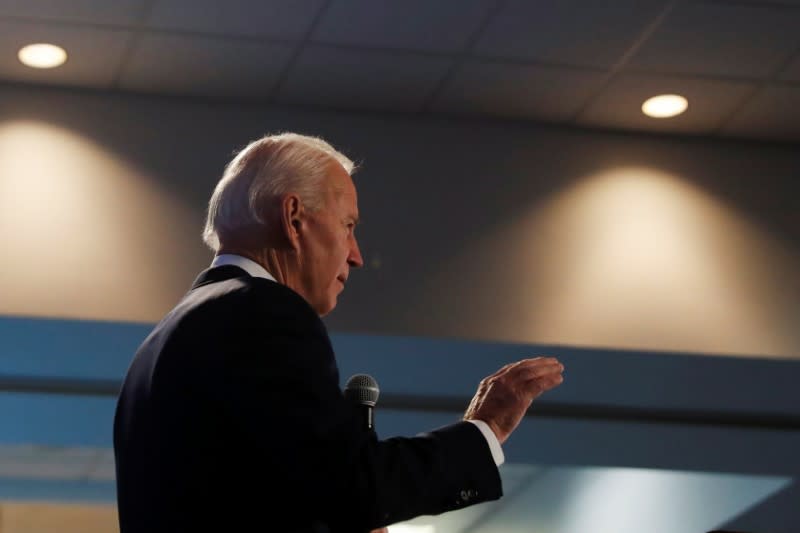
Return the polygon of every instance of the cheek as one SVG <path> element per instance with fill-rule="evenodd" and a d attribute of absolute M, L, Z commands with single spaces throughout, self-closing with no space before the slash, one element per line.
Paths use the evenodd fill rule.
<path fill-rule="evenodd" d="M 347 259 L 349 247 L 347 237 L 337 236 L 335 240 L 331 244 L 331 256 L 330 258 L 332 263 L 336 263 L 336 268 L 339 268 Z"/>

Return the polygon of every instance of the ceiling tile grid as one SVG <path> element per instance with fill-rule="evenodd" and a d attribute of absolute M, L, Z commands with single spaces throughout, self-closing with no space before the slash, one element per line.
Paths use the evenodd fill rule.
<path fill-rule="evenodd" d="M 327 47 L 311 45 L 304 49 L 290 71 L 277 96 L 278 102 L 285 103 L 344 108 L 414 112 L 418 111 L 451 67 L 453 60 L 447 58 L 403 52 Z"/>
<path fill-rule="evenodd" d="M 508 64 L 493 62 L 470 61 L 462 65 L 451 78 L 431 106 L 431 110 L 451 113 L 534 119 L 552 122 L 569 120 L 581 107 L 585 101 L 601 87 L 607 76 L 603 71 L 522 64 Z"/>
<path fill-rule="evenodd" d="M 465 49 L 471 36 L 476 32 L 491 13 L 496 0 L 386 0 L 382 1 L 368 0 L 333 0 L 309 38 L 312 42 L 367 47 L 392 48 L 439 53 L 457 53 Z"/>
<path fill-rule="evenodd" d="M 770 76 L 800 47 L 800 9 L 786 9 L 765 5 L 709 3 L 680 4 L 676 7 L 630 60 L 629 67 L 650 71 L 689 74 L 758 78 Z"/>
<path fill-rule="evenodd" d="M 277 83 L 282 72 L 291 58 L 294 48 L 290 44 L 219 39 L 214 37 L 159 34 L 146 34 L 141 37 L 120 76 L 119 87 L 123 89 L 155 93 L 186 94 L 213 97 L 227 97 L 265 100 Z"/>
<path fill-rule="evenodd" d="M 309 105 L 340 109 L 489 116 L 638 131 L 731 136 L 797 142 L 796 105 L 800 89 L 800 0 L 535 0 L 241 0 L 25 0 L 0 0 L 0 81 L 209 97 L 239 101 Z M 35 41 L 58 42 L 70 52 L 66 65 L 46 71 L 24 67 L 15 56 L 20 47 Z M 674 119 L 654 120 L 641 115 L 641 101 L 656 94 L 681 91 L 691 100 L 688 112 Z"/>
<path fill-rule="evenodd" d="M 610 2 L 575 0 L 512 0 L 491 22 L 474 45 L 473 54 L 482 57 L 509 58 L 579 66 L 610 67 L 620 60 L 637 39 L 645 26 L 657 18 L 668 2 L 661 0 L 617 0 Z"/>
<path fill-rule="evenodd" d="M 143 26 L 150 29 L 188 31 L 237 37 L 266 38 L 295 41 L 302 39 L 309 30 L 314 19 L 324 4 L 325 0 L 227 0 L 223 2 L 218 0 L 158 0 L 151 9 Z"/>
<path fill-rule="evenodd" d="M 150 0 L 70 0 L 66 2 L 62 0 L 0 0 L 0 17 L 13 17 L 37 19 L 55 21 L 66 21 L 99 24 L 132 25 L 137 23 Z"/>
<path fill-rule="evenodd" d="M 800 89 L 796 86 L 785 86 L 777 84 L 773 84 L 763 87 L 722 129 L 722 133 L 728 136 L 758 138 L 770 138 L 791 141 L 800 141 Z"/>

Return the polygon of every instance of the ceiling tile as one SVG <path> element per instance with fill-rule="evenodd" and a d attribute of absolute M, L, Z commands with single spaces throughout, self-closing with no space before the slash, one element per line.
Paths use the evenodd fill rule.
<path fill-rule="evenodd" d="M 146 0 L 52 0 L 0 0 L 0 16 L 8 16 L 59 21 L 68 21 L 107 24 L 132 25 L 138 23 L 145 8 Z"/>
<path fill-rule="evenodd" d="M 771 85 L 760 90 L 733 118 L 723 129 L 723 133 L 742 137 L 774 139 L 800 141 L 800 86 L 786 85 Z"/>
<path fill-rule="evenodd" d="M 467 44 L 469 39 L 489 14 L 494 1 L 488 0 L 333 0 L 311 37 L 313 41 L 318 42 L 378 47 L 386 47 L 447 53 L 461 51 Z"/>
<path fill-rule="evenodd" d="M 750 77 L 759 78 L 771 75 L 800 45 L 800 10 L 770 5 L 755 5 L 711 3 L 679 4 L 631 59 L 629 66 L 658 72 Z"/>
<path fill-rule="evenodd" d="M 627 74 L 614 79 L 579 117 L 578 123 L 589 126 L 660 132 L 670 132 L 694 134 L 709 133 L 734 111 L 755 88 L 754 84 L 743 82 L 732 82 L 667 76 Z M 666 93 L 677 93 L 687 98 L 689 106 L 686 112 L 678 116 L 665 119 L 655 119 L 645 116 L 640 109 L 645 100 L 653 96 Z"/>
<path fill-rule="evenodd" d="M 411 53 L 345 49 L 309 45 L 300 55 L 277 99 L 283 102 L 357 109 L 383 109 L 395 111 L 415 111 L 420 109 L 425 100 L 444 76 L 451 64 L 447 59 Z"/>
<path fill-rule="evenodd" d="M 292 45 L 229 40 L 198 36 L 154 35 L 143 35 L 121 77 L 120 86 L 125 89 L 149 92 L 260 99 L 266 98 L 275 85 L 282 70 L 288 62 L 293 49 Z"/>
<path fill-rule="evenodd" d="M 473 61 L 463 65 L 448 83 L 432 107 L 437 111 L 484 114 L 517 118 L 531 118 L 552 121 L 565 120 L 572 116 L 591 95 L 600 88 L 607 74 L 600 71 L 555 67 L 543 67 L 524 65 Z"/>
<path fill-rule="evenodd" d="M 779 80 L 798 82 L 800 82 L 800 53 L 798 53 L 790 63 L 784 68 L 779 76 Z"/>
<path fill-rule="evenodd" d="M 94 27 L 64 26 L 51 23 L 10 22 L 0 19 L 0 79 L 52 85 L 69 85 L 102 88 L 110 87 L 132 34 L 127 31 L 107 30 Z M 21 47 L 34 42 L 50 42 L 64 47 L 68 54 L 68 61 L 63 65 L 53 69 L 36 69 L 25 66 L 17 60 L 17 52 Z"/>
<path fill-rule="evenodd" d="M 158 29 L 173 29 L 239 36 L 258 37 L 292 40 L 298 40 L 308 31 L 315 16 L 324 3 L 324 0 L 227 0 L 223 2 L 216 0 L 159 0 L 153 7 L 146 23 L 146 27 Z"/>
<path fill-rule="evenodd" d="M 612 2 L 588 2 L 584 0 L 512 0 L 486 29 L 474 48 L 475 54 L 481 56 L 502 57 L 587 66 L 608 67 L 616 63 L 632 45 L 648 23 L 654 20 L 663 9 L 666 2 L 662 0 L 616 0 Z"/>

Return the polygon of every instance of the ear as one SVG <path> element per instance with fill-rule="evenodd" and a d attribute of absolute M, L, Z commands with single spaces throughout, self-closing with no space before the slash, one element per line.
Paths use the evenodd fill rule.
<path fill-rule="evenodd" d="M 283 233 L 293 249 L 298 251 L 301 231 L 303 227 L 305 213 L 303 205 L 299 197 L 295 194 L 287 194 L 281 198 L 281 227 Z"/>

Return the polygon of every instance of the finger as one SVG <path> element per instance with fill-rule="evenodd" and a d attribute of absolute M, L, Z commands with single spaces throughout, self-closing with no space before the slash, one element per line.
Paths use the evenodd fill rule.
<path fill-rule="evenodd" d="M 563 367 L 561 362 L 554 358 L 546 358 L 517 367 L 518 371 L 523 371 L 540 368 L 541 367 Z"/>
<path fill-rule="evenodd" d="M 549 364 L 558 363 L 558 359 L 551 357 L 538 357 L 534 358 L 524 359 L 506 365 L 496 372 L 492 377 L 511 372 L 519 371 L 520 370 Z"/>
<path fill-rule="evenodd" d="M 535 366 L 544 364 L 561 363 L 556 357 L 546 356 L 539 356 L 541 357 L 532 358 L 521 361 L 524 365 L 529 366 Z"/>
<path fill-rule="evenodd" d="M 513 370 L 520 371 L 537 368 L 543 366 L 560 365 L 561 363 L 557 358 L 551 357 L 538 357 L 540 358 L 528 359 L 521 361 L 519 365 Z"/>
<path fill-rule="evenodd" d="M 557 375 L 548 376 L 541 379 L 537 381 L 537 385 L 540 387 L 540 391 L 543 392 L 550 390 L 560 385 L 563 381 L 563 376 L 560 374 L 555 374 Z"/>
<path fill-rule="evenodd" d="M 552 372 L 556 369 L 563 372 L 563 366 L 555 357 L 537 357 L 518 361 L 505 365 L 493 374 L 484 378 L 484 382 L 490 382 L 499 379 L 510 379 L 514 381 L 528 381 Z"/>
<path fill-rule="evenodd" d="M 563 376 L 560 374 L 555 374 L 527 382 L 522 389 L 529 395 L 529 401 L 532 401 L 545 392 L 555 388 L 563 382 Z"/>
<path fill-rule="evenodd" d="M 563 383 L 564 379 L 563 375 L 559 372 L 558 374 L 550 376 L 550 377 L 546 379 L 546 383 L 552 388 Z"/>
<path fill-rule="evenodd" d="M 542 365 L 521 369 L 516 377 L 521 381 L 525 382 L 538 379 L 555 374 L 559 374 L 563 372 L 564 368 L 560 363 L 551 363 L 553 364 Z"/>

